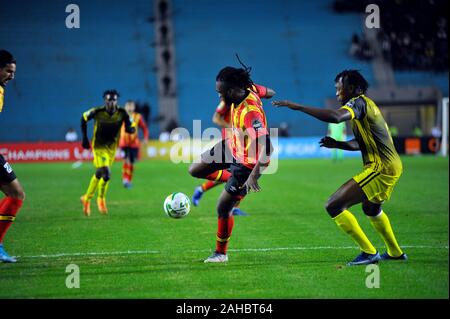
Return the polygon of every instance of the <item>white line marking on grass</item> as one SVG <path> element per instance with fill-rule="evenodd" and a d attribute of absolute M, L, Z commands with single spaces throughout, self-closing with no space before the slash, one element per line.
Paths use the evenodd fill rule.
<path fill-rule="evenodd" d="M 125 255 L 154 254 L 161 254 L 163 251 L 155 250 L 129 250 L 125 251 L 99 252 L 88 252 L 66 253 L 48 254 L 44 255 L 26 256 L 16 256 L 19 258 L 48 258 L 71 257 L 80 257 L 103 256 Z M 359 248 L 355 246 L 313 246 L 311 247 L 283 247 L 261 248 L 253 248 L 233 249 L 229 249 L 229 251 L 238 252 L 262 252 L 273 251 L 296 250 L 332 250 L 355 249 Z M 413 245 L 406 245 L 401 248 L 426 249 L 444 249 L 448 250 L 450 246 Z M 203 250 L 184 250 L 190 252 L 211 252 L 211 250 L 201 249 Z"/>

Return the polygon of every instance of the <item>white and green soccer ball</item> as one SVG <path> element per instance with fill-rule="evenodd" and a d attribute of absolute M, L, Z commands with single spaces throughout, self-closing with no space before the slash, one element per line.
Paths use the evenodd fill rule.
<path fill-rule="evenodd" d="M 171 194 L 167 196 L 164 202 L 164 210 L 166 214 L 170 217 L 175 218 L 182 218 L 188 215 L 190 211 L 191 205 L 189 197 L 184 194 L 185 193 L 177 192 Z"/>

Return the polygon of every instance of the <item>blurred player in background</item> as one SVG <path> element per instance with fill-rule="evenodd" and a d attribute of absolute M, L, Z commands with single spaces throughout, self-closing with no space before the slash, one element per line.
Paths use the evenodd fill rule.
<path fill-rule="evenodd" d="M 225 189 L 220 196 L 217 207 L 218 219 L 216 246 L 215 252 L 203 262 L 207 263 L 228 262 L 227 248 L 234 224 L 232 210 L 246 195 L 250 190 L 261 191 L 257 181 L 263 170 L 268 166 L 271 149 L 270 139 L 268 134 L 266 117 L 262 107 L 262 103 L 257 93 L 250 89 L 253 83 L 250 77 L 250 69 L 225 67 L 218 74 L 216 78 L 216 89 L 221 99 L 230 107 L 231 129 L 232 138 L 224 139 L 212 148 L 201 155 L 201 162 L 192 164 L 189 171 L 192 176 L 199 178 L 204 178 L 214 181 L 226 182 Z"/>
<path fill-rule="evenodd" d="M 80 199 L 83 208 L 83 212 L 86 216 L 90 216 L 90 201 L 98 189 L 97 205 L 100 213 L 107 214 L 108 210 L 106 204 L 106 194 L 111 174 L 110 168 L 113 163 L 118 144 L 121 127 L 124 123 L 126 133 L 133 133 L 136 131 L 135 124 L 131 120 L 127 112 L 122 108 L 118 108 L 118 103 L 119 93 L 115 90 L 108 90 L 103 93 L 104 102 L 104 106 L 93 108 L 83 113 L 81 120 L 82 142 L 83 149 L 90 149 L 90 143 L 87 134 L 87 122 L 94 118 L 94 132 L 92 140 L 92 149 L 94 157 L 93 162 L 96 168 L 95 174 L 92 177 L 86 193 L 82 195 Z"/>
<path fill-rule="evenodd" d="M 222 128 L 222 138 L 226 139 L 231 137 L 231 131 L 226 129 L 231 127 L 231 110 L 229 104 L 228 106 L 222 98 L 219 104 L 217 107 L 212 119 L 214 123 Z M 219 181 L 207 181 L 195 188 L 194 193 L 192 197 L 192 201 L 194 206 L 198 206 L 201 198 L 205 192 L 213 188 L 218 185 L 224 183 Z M 252 84 L 249 88 L 254 92 L 261 98 L 269 99 L 275 95 L 275 91 L 273 89 L 260 85 L 256 84 Z M 239 202 L 236 207 L 234 207 L 232 211 L 233 215 L 240 215 L 244 216 L 249 215 L 243 211 L 239 207 Z"/>
<path fill-rule="evenodd" d="M 138 158 L 141 145 L 138 135 L 138 129 L 133 133 L 127 133 L 125 124 L 123 124 L 121 130 L 119 146 L 124 153 L 124 161 L 122 171 L 122 180 L 124 188 L 128 188 L 132 187 L 132 181 L 134 169 L 134 163 Z M 135 112 L 136 106 L 133 101 L 127 101 L 125 105 L 125 109 L 133 123 L 136 123 L 137 127 L 141 128 L 144 137 L 143 144 L 147 145 L 148 140 L 149 136 L 149 132 L 146 124 L 141 115 L 137 112 Z"/>
<path fill-rule="evenodd" d="M 23 189 L 12 168 L 2 155 L 0 153 L 0 190 L 7 196 L 0 201 L 0 262 L 6 262 L 13 263 L 17 261 L 16 258 L 8 255 L 3 246 L 3 240 L 8 230 L 15 218 L 25 198 L 25 194 Z M 16 70 L 16 60 L 11 53 L 5 50 L 0 50 L 0 112 L 2 112 L 4 104 L 5 87 L 10 80 L 14 79 Z"/>
<path fill-rule="evenodd" d="M 341 141 L 345 140 L 346 138 L 346 122 L 344 121 L 345 122 L 335 123 L 329 123 L 328 126 L 328 130 L 327 135 L 336 140 Z M 339 162 L 343 160 L 343 155 L 344 157 L 343 150 L 341 149 L 332 149 L 332 161 L 335 162 Z"/>
<path fill-rule="evenodd" d="M 403 170 L 401 160 L 395 148 L 387 125 L 377 105 L 369 98 L 364 96 L 369 84 L 357 70 L 344 70 L 335 77 L 336 96 L 342 107 L 336 110 L 309 107 L 288 101 L 273 101 L 274 106 L 287 106 L 292 109 L 306 113 L 322 121 L 330 123 L 338 123 L 350 120 L 355 138 L 349 141 L 337 141 L 331 137 L 327 136 L 321 139 L 320 146 L 353 151 L 361 150 L 363 159 L 364 167 L 362 172 L 356 175 L 339 188 L 327 201 L 326 210 L 340 228 L 354 240 L 360 248 L 361 252 L 354 260 L 348 263 L 349 266 L 375 263 L 380 260 L 406 260 L 407 256 L 399 246 L 396 239 L 388 217 L 381 207 L 384 202 L 389 199 L 398 180 Z M 381 256 L 369 240 L 353 215 L 348 209 L 357 203 L 362 203 L 363 212 L 368 216 L 371 223 L 386 244 L 387 251 Z"/>

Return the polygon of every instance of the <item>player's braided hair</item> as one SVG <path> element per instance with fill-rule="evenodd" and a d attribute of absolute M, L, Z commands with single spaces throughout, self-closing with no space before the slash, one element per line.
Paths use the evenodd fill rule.
<path fill-rule="evenodd" d="M 368 82 L 366 80 L 361 74 L 359 71 L 355 70 L 344 70 L 337 75 L 335 79 L 335 83 L 336 81 L 337 83 L 342 76 L 342 83 L 346 86 L 352 85 L 356 88 L 358 88 L 364 93 L 366 92 L 369 86 Z"/>
<path fill-rule="evenodd" d="M 0 68 L 4 68 L 7 64 L 16 63 L 16 60 L 10 52 L 6 50 L 0 49 Z"/>
<path fill-rule="evenodd" d="M 253 85 L 253 81 L 251 79 L 250 74 L 251 68 L 244 65 L 237 54 L 236 55 L 239 62 L 244 68 L 236 68 L 228 66 L 221 69 L 216 77 L 216 81 L 221 81 L 226 83 L 231 86 L 239 87 L 245 89 Z"/>

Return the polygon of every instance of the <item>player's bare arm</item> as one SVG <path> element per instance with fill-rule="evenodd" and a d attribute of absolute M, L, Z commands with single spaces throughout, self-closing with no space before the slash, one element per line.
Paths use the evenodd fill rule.
<path fill-rule="evenodd" d="M 279 101 L 273 101 L 272 104 L 277 107 L 282 107 L 286 106 L 293 110 L 297 110 L 312 116 L 324 122 L 331 123 L 338 123 L 352 119 L 351 118 L 351 114 L 348 110 L 344 109 L 336 109 L 338 110 L 330 109 L 326 109 L 314 107 L 305 106 L 291 101 L 285 100 Z"/>
<path fill-rule="evenodd" d="M 320 147 L 333 148 L 334 148 L 351 151 L 356 151 L 360 150 L 359 144 L 358 143 L 355 139 L 348 141 L 338 141 L 333 138 L 329 136 L 324 136 L 319 142 Z"/>
<path fill-rule="evenodd" d="M 260 155 L 257 163 L 250 174 L 247 180 L 243 186 L 243 188 L 246 187 L 248 191 L 252 191 L 259 192 L 261 189 L 258 183 L 258 180 L 262 173 L 267 167 L 269 163 L 270 156 L 273 151 L 273 147 L 269 137 L 267 136 L 263 136 L 258 139 L 257 143 L 260 150 Z M 270 148 L 268 154 L 266 148 L 267 143 Z M 250 147 L 254 147 L 252 144 Z"/>

